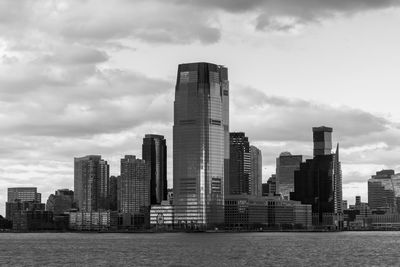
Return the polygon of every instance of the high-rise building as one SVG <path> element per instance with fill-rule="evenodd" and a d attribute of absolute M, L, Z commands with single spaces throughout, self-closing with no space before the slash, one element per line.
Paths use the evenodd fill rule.
<path fill-rule="evenodd" d="M 250 151 L 250 147 L 248 139 L 243 132 L 231 132 L 230 135 L 230 156 L 229 179 L 225 180 L 226 185 L 229 189 L 229 194 L 250 194 L 250 186 L 251 188 L 250 179 L 251 166 Z"/>
<path fill-rule="evenodd" d="M 261 150 L 256 147 L 252 145 L 250 147 L 250 160 L 251 164 L 250 171 L 250 195 L 257 196 L 262 196 L 262 154 Z"/>
<path fill-rule="evenodd" d="M 30 201 L 35 201 L 40 203 L 41 201 L 41 194 L 37 192 L 37 188 L 35 187 L 14 187 L 12 188 L 8 188 L 8 201 L 6 202 L 14 202 L 18 200 L 21 202 Z"/>
<path fill-rule="evenodd" d="M 151 176 L 150 186 L 151 204 L 161 204 L 162 201 L 167 199 L 167 150 L 166 141 L 162 135 L 146 134 L 143 140 L 142 151 L 142 155 L 143 159 L 148 163 L 150 167 L 149 171 Z"/>
<path fill-rule="evenodd" d="M 72 190 L 66 189 L 60 189 L 55 192 L 55 194 L 51 194 L 48 199 L 46 205 L 46 210 L 49 211 L 53 212 L 54 215 L 63 214 L 63 213 L 68 211 L 73 208 L 74 208 L 74 193 Z"/>
<path fill-rule="evenodd" d="M 117 211 L 118 209 L 118 182 L 120 178 L 120 176 L 111 176 L 110 179 L 110 210 L 113 211 Z"/>
<path fill-rule="evenodd" d="M 95 155 L 90 155 L 83 157 L 74 159 L 74 198 L 77 204 L 78 210 L 87 212 L 105 210 L 109 209 L 109 164 L 99 156 Z"/>
<path fill-rule="evenodd" d="M 294 180 L 295 190 L 290 195 L 292 200 L 296 200 L 300 201 L 304 204 L 311 204 L 314 218 L 314 224 L 332 227 L 342 227 L 342 180 L 341 165 L 339 159 L 339 146 L 337 147 L 336 154 L 331 154 L 332 144 L 331 138 L 332 134 L 332 128 L 324 127 L 313 127 L 314 153 L 314 158 L 300 164 L 300 169 L 295 171 Z"/>
<path fill-rule="evenodd" d="M 130 155 L 126 155 L 121 161 L 121 175 L 119 179 L 118 192 L 118 210 L 123 213 L 127 213 L 131 214 L 148 212 L 150 205 L 150 177 L 149 166 L 144 160 L 138 159 L 134 156 Z"/>
<path fill-rule="evenodd" d="M 298 170 L 303 159 L 303 155 L 293 155 L 289 152 L 282 152 L 276 160 L 276 177 L 277 191 L 281 194 L 284 199 L 290 199 L 290 192 L 294 192 L 294 172 Z"/>
<path fill-rule="evenodd" d="M 396 205 L 395 192 L 392 177 L 395 174 L 394 170 L 383 170 L 375 173 L 377 174 L 372 176 L 368 181 L 368 203 L 370 208 L 374 210 L 381 210 L 386 211 L 393 210 Z"/>
<path fill-rule="evenodd" d="M 223 223 L 224 219 L 224 180 L 227 180 L 229 169 L 229 92 L 228 71 L 226 67 L 208 63 L 179 64 L 175 94 L 174 111 L 173 144 L 173 166 L 175 218 L 178 224 L 185 224 L 198 225 L 202 227 L 207 227 Z"/>

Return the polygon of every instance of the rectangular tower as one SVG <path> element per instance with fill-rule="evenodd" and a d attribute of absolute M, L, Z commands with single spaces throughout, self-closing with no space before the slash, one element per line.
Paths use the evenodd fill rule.
<path fill-rule="evenodd" d="M 251 165 L 250 156 L 250 147 L 248 139 L 243 132 L 230 132 L 230 156 L 229 179 L 225 180 L 226 185 L 229 189 L 228 193 L 234 195 L 243 194 L 250 194 L 251 189 L 250 178 Z"/>
<path fill-rule="evenodd" d="M 262 154 L 261 150 L 256 147 L 252 145 L 250 147 L 250 160 L 251 164 L 250 173 L 250 194 L 254 196 L 262 196 Z"/>
<path fill-rule="evenodd" d="M 121 161 L 121 175 L 119 179 L 120 186 L 118 187 L 119 193 L 118 191 L 119 197 L 118 210 L 123 213 L 128 213 L 132 214 L 139 213 L 143 213 L 147 212 L 150 206 L 150 178 L 149 165 L 144 160 L 138 159 L 134 156 L 130 155 L 126 155 Z"/>
<path fill-rule="evenodd" d="M 229 85 L 227 68 L 218 65 L 206 63 L 179 64 L 175 94 L 174 111 L 173 144 L 174 203 L 176 208 L 175 223 L 200 227 L 207 227 L 224 223 L 224 180 L 228 177 L 229 161 Z"/>
<path fill-rule="evenodd" d="M 83 157 L 74 159 L 74 199 L 76 202 L 77 206 L 80 211 L 88 212 L 102 210 L 109 210 L 109 164 L 98 155 L 91 155 Z"/>
<path fill-rule="evenodd" d="M 143 140 L 142 151 L 142 155 L 143 159 L 149 164 L 150 169 L 149 169 L 151 178 L 150 185 L 151 204 L 161 204 L 162 200 L 167 200 L 167 150 L 166 141 L 162 135 L 146 134 Z"/>

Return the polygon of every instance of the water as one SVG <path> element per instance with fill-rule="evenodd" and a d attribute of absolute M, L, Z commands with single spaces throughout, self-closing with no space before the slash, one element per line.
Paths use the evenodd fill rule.
<path fill-rule="evenodd" d="M 15 234 L 11 233 L 0 233 L 0 264 L 10 266 L 78 266 L 211 266 L 362 266 L 400 266 L 400 232 L 343 232 L 341 233 L 233 233 L 192 233 L 118 234 L 40 233 Z"/>

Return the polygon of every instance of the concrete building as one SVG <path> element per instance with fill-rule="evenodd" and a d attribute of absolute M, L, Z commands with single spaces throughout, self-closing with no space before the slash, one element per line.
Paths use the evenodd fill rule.
<path fill-rule="evenodd" d="M 174 227 L 174 206 L 172 206 L 168 201 L 164 201 L 159 205 L 152 205 L 150 211 L 150 226 L 159 230 L 172 230 Z"/>
<path fill-rule="evenodd" d="M 250 195 L 257 196 L 262 196 L 262 154 L 261 150 L 256 147 L 252 145 L 250 147 Z"/>
<path fill-rule="evenodd" d="M 160 204 L 162 201 L 167 199 L 167 150 L 166 141 L 162 135 L 146 134 L 143 140 L 142 151 L 142 155 L 143 159 L 149 164 L 149 170 L 151 179 L 150 182 L 150 192 L 151 204 Z"/>
<path fill-rule="evenodd" d="M 83 157 L 74 159 L 74 200 L 77 204 L 78 210 L 87 212 L 105 210 L 109 209 L 109 164 L 99 156 L 95 155 L 90 155 Z"/>
<path fill-rule="evenodd" d="M 30 201 L 41 202 L 41 194 L 37 192 L 37 188 L 35 187 L 14 187 L 12 188 L 8 188 L 8 198 L 7 202 L 15 202 L 19 201 L 21 202 Z"/>
<path fill-rule="evenodd" d="M 368 203 L 371 209 L 376 210 L 381 210 L 386 212 L 389 211 L 394 211 L 396 208 L 396 202 L 394 186 L 392 178 L 395 174 L 394 170 L 383 170 L 375 173 L 377 174 L 372 176 L 368 181 Z"/>
<path fill-rule="evenodd" d="M 103 231 L 118 230 L 118 213 L 114 211 L 87 212 L 77 211 L 79 212 L 69 212 L 69 227 L 71 230 L 82 231 Z"/>
<path fill-rule="evenodd" d="M 13 218 L 13 231 L 32 231 L 53 230 L 54 228 L 53 214 L 51 211 L 37 210 L 21 210 L 14 213 Z"/>
<path fill-rule="evenodd" d="M 130 155 L 126 155 L 121 161 L 121 175 L 119 180 L 118 193 L 118 210 L 122 213 L 136 214 L 137 213 L 148 213 L 150 206 L 150 177 L 149 166 L 144 160 L 138 159 L 134 156 Z"/>
<path fill-rule="evenodd" d="M 229 93 L 228 70 L 222 66 L 203 62 L 200 63 L 179 64 L 175 92 L 173 138 L 173 176 L 175 212 L 175 220 L 183 224 L 188 223 L 207 228 L 224 223 L 224 182 L 228 180 L 229 164 Z"/>
<path fill-rule="evenodd" d="M 284 200 L 279 197 L 256 197 L 244 195 L 229 195 L 225 201 L 225 227 L 229 230 L 245 230 L 276 229 L 310 229 L 312 225 L 312 216 L 311 205 L 304 205 L 299 202 Z"/>

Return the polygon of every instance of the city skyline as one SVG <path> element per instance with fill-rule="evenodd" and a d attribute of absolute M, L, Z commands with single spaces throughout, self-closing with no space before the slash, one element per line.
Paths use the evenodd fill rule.
<path fill-rule="evenodd" d="M 24 1 L 3 1 L 0 5 L 1 27 L 0 44 L 0 144 L 2 148 L 0 159 L 0 180 L 3 186 L 0 190 L 0 213 L 4 215 L 4 205 L 8 187 L 37 186 L 44 200 L 58 188 L 73 188 L 73 157 L 88 155 L 100 155 L 110 163 L 111 176 L 119 174 L 119 160 L 124 155 L 140 156 L 142 140 L 145 134 L 152 133 L 164 135 L 167 141 L 169 187 L 172 187 L 172 108 L 176 66 L 183 62 L 207 61 L 225 65 L 230 71 L 231 105 L 230 132 L 243 131 L 263 153 L 263 183 L 275 172 L 275 160 L 281 152 L 288 151 L 295 155 L 312 155 L 310 127 L 325 125 L 335 128 L 334 144 L 340 141 L 344 198 L 352 204 L 355 194 L 367 200 L 367 181 L 373 173 L 382 169 L 400 170 L 397 158 L 400 154 L 398 121 L 400 116 L 394 94 L 396 87 L 399 83 L 397 62 L 400 39 L 394 26 L 400 22 L 399 1 L 383 1 L 373 4 L 368 1 L 345 1 L 350 4 L 322 2 L 316 5 L 307 0 L 290 2 L 291 8 L 278 1 L 259 1 L 251 5 L 235 1 L 231 3 L 222 1 L 189 3 L 152 1 L 147 3 L 119 1 L 97 6 L 93 0 L 84 2 L 66 1 L 29 3 Z M 191 17 L 191 27 L 183 23 L 194 6 L 200 11 Z M 268 15 L 262 10 L 271 10 Z"/>

